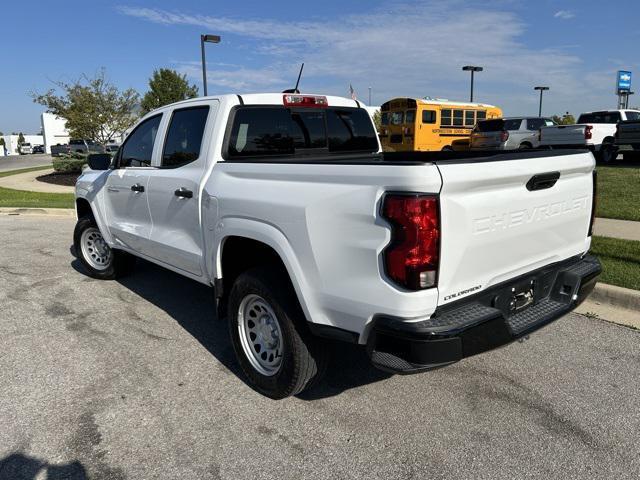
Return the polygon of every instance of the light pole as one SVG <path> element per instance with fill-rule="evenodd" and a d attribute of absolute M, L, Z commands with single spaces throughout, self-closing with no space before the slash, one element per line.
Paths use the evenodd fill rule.
<path fill-rule="evenodd" d="M 474 84 L 474 73 L 483 71 L 483 67 L 466 65 L 462 67 L 463 72 L 464 71 L 470 71 L 471 73 L 471 81 L 470 98 L 470 102 L 473 102 Z"/>
<path fill-rule="evenodd" d="M 205 47 L 205 42 L 212 43 L 219 43 L 221 37 L 216 35 L 204 34 L 201 37 L 201 48 L 202 62 L 203 84 L 203 88 L 204 96 L 207 96 L 207 87 L 206 70 Z"/>
<path fill-rule="evenodd" d="M 370 85 L 368 88 L 368 105 L 371 106 L 372 104 L 372 88 Z"/>
<path fill-rule="evenodd" d="M 626 93 L 626 97 L 625 108 L 629 109 L 629 97 L 635 93 L 636 92 L 631 91 L 627 91 Z"/>
<path fill-rule="evenodd" d="M 538 90 L 540 91 L 539 110 L 539 117 L 541 117 L 542 107 L 543 92 L 550 89 L 548 88 L 550 87 L 542 86 L 538 86 L 534 87 L 534 90 Z"/>

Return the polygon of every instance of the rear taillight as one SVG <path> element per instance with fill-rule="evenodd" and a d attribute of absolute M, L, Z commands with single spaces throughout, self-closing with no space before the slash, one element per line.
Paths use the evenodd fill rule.
<path fill-rule="evenodd" d="M 592 190 L 593 190 L 592 200 L 591 215 L 588 233 L 588 236 L 592 236 L 595 219 L 596 215 L 597 199 L 597 171 L 594 169 L 592 176 L 593 180 Z"/>
<path fill-rule="evenodd" d="M 502 131 L 500 135 L 500 140 L 501 142 L 505 142 L 508 140 L 509 136 L 509 132 L 507 131 Z"/>
<path fill-rule="evenodd" d="M 291 94 L 283 95 L 283 102 L 285 106 L 290 107 L 310 107 L 323 108 L 328 107 L 328 102 L 326 96 L 319 96 Z"/>
<path fill-rule="evenodd" d="M 593 126 L 589 125 L 588 124 L 585 128 L 584 138 L 587 140 L 592 139 L 592 132 Z"/>
<path fill-rule="evenodd" d="M 392 225 L 392 242 L 383 252 L 386 273 L 395 283 L 410 290 L 417 290 L 435 287 L 437 285 L 439 258 L 440 221 L 438 197 L 429 195 L 409 194 L 387 194 L 384 199 L 382 214 Z"/>

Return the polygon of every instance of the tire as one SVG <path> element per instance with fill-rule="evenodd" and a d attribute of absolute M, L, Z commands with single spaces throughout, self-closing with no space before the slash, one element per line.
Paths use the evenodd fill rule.
<path fill-rule="evenodd" d="M 262 394 L 273 399 L 280 399 L 297 394 L 316 383 L 325 372 L 328 359 L 326 348 L 322 347 L 321 341 L 313 336 L 307 327 L 305 318 L 287 275 L 277 271 L 276 267 L 259 267 L 243 273 L 236 279 L 230 292 L 227 315 L 231 340 L 238 361 L 247 379 L 250 386 Z"/>
<path fill-rule="evenodd" d="M 99 279 L 110 280 L 122 277 L 131 272 L 135 264 L 135 257 L 125 252 L 111 248 L 103 241 L 101 233 L 93 217 L 89 215 L 81 217 L 78 221 L 74 230 L 74 247 L 78 258 L 89 276 Z"/>
<path fill-rule="evenodd" d="M 528 143 L 524 142 L 525 143 L 520 144 L 519 149 L 522 150 L 531 149 L 532 147 L 532 145 Z"/>
<path fill-rule="evenodd" d="M 602 163 L 609 163 L 615 160 L 617 156 L 617 151 L 615 147 L 612 143 L 607 142 L 602 144 L 597 157 Z"/>

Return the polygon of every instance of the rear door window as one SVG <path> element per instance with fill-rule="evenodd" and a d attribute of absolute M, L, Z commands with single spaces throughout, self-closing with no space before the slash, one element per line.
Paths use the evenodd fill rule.
<path fill-rule="evenodd" d="M 233 121 L 227 141 L 227 155 L 232 158 L 305 155 L 316 153 L 349 152 L 378 152 L 377 136 L 369 115 L 364 109 L 350 108 L 303 109 L 294 110 L 276 106 L 264 107 L 248 106 L 238 108 L 233 116 Z"/>
<path fill-rule="evenodd" d="M 529 118 L 531 119 L 527 119 L 527 130 L 533 131 L 537 131 L 539 129 L 544 126 L 547 126 L 547 122 L 545 119 L 541 118 Z"/>
<path fill-rule="evenodd" d="M 415 121 L 415 110 L 409 110 L 406 112 L 405 119 L 405 124 L 413 124 Z"/>
<path fill-rule="evenodd" d="M 179 167 L 195 160 L 200 156 L 200 150 L 206 122 L 209 111 L 209 106 L 196 107 L 174 110 L 167 133 L 163 151 L 161 165 L 164 167 Z"/>
<path fill-rule="evenodd" d="M 390 124 L 393 125 L 400 125 L 404 123 L 404 112 L 400 111 L 396 112 L 392 112 L 390 118 Z"/>

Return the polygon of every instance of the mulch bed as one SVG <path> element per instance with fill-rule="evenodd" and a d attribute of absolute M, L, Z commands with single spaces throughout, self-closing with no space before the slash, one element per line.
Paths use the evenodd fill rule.
<path fill-rule="evenodd" d="M 75 186 L 77 179 L 80 175 L 80 173 L 59 173 L 55 172 L 49 174 L 40 176 L 36 178 L 39 181 L 46 183 L 64 186 Z"/>

